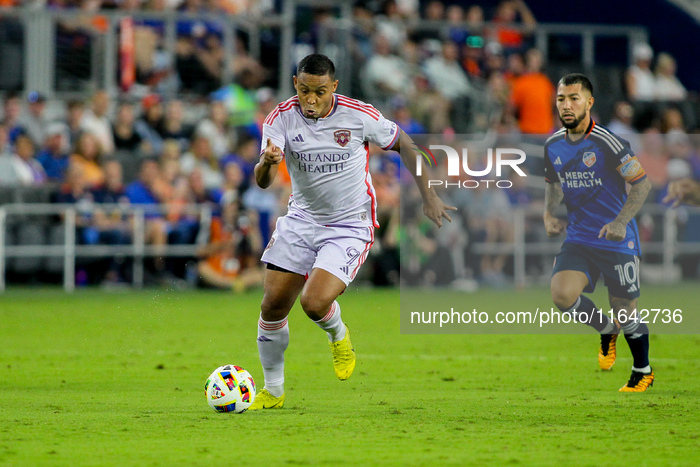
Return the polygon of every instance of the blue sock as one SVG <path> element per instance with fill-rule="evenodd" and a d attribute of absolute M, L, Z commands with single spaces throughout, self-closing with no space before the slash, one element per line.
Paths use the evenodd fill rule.
<path fill-rule="evenodd" d="M 640 369 L 649 366 L 649 329 L 646 323 L 637 324 L 636 322 L 631 321 L 622 326 L 623 331 L 633 357 L 633 367 Z"/>
<path fill-rule="evenodd" d="M 575 310 L 577 320 L 592 327 L 601 333 L 609 328 L 611 330 L 609 317 L 603 313 L 599 312 L 596 306 L 592 300 L 582 294 L 572 306 L 566 310 L 561 310 L 562 313 L 568 313 L 573 315 Z M 591 313 L 593 313 L 593 317 L 591 319 Z"/>

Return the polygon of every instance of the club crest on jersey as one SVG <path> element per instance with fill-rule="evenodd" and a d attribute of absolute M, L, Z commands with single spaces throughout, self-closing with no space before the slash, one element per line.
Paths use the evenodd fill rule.
<path fill-rule="evenodd" d="M 596 161 L 596 156 L 594 152 L 585 152 L 583 155 L 583 160 L 584 164 L 588 167 L 592 167 L 593 165 Z"/>
<path fill-rule="evenodd" d="M 338 130 L 334 132 L 334 136 L 336 143 L 340 145 L 342 147 L 344 147 L 350 142 L 351 134 L 350 130 Z"/>

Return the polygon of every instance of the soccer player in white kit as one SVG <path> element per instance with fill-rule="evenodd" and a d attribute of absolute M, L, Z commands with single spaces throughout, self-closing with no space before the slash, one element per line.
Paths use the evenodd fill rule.
<path fill-rule="evenodd" d="M 260 161 L 255 168 L 256 183 L 265 189 L 274 181 L 280 161 L 285 158 L 292 184 L 292 191 L 286 215 L 278 219 L 274 233 L 262 256 L 262 261 L 267 263 L 257 342 L 266 384 L 249 410 L 279 408 L 284 405 L 284 354 L 289 342 L 288 315 L 299 294 L 303 311 L 328 335 L 336 376 L 343 381 L 349 378 L 355 366 L 355 354 L 347 328 L 341 318 L 341 309 L 336 299 L 353 279 L 366 258 L 374 240 L 374 230 L 378 225 L 376 218 L 376 197 L 369 170 L 369 142 L 398 152 L 402 146 L 411 147 L 412 141 L 394 122 L 387 120 L 371 105 L 335 93 L 338 83 L 334 78 L 335 67 L 325 55 L 312 54 L 302 60 L 293 79 L 297 95 L 278 105 L 264 121 Z M 452 221 L 447 211 L 457 209 L 446 205 L 427 184 L 427 177 L 415 178 L 421 193 L 425 215 L 441 227 L 443 218 Z M 416 166 L 414 160 L 404 161 L 407 168 Z"/>

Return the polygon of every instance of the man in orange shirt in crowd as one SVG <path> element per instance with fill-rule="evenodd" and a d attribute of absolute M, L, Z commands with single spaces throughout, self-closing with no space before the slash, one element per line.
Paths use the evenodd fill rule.
<path fill-rule="evenodd" d="M 549 79 L 541 70 L 543 63 L 542 53 L 537 49 L 532 48 L 526 52 L 526 73 L 514 79 L 511 97 L 511 103 L 512 111 L 516 118 L 521 132 L 527 134 L 538 134 L 545 135 L 551 133 L 554 126 L 553 105 L 555 94 L 555 88 Z"/>

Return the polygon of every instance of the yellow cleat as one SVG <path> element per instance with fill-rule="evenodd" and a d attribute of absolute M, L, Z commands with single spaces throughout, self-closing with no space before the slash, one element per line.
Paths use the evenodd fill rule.
<path fill-rule="evenodd" d="M 654 379 L 654 372 L 652 371 L 649 373 L 644 373 L 638 372 L 633 370 L 630 378 L 627 384 L 621 388 L 620 388 L 619 392 L 643 392 L 653 385 Z"/>
<path fill-rule="evenodd" d="M 281 409 L 284 404 L 285 395 L 278 397 L 273 396 L 267 389 L 263 389 L 260 393 L 257 394 L 252 405 L 247 410 L 272 409 Z"/>
<path fill-rule="evenodd" d="M 333 362 L 336 375 L 340 380 L 346 380 L 351 376 L 356 364 L 356 358 L 354 349 L 349 336 L 349 330 L 346 325 L 346 333 L 344 338 L 340 341 L 328 343 L 331 347 L 333 358 Z"/>
<path fill-rule="evenodd" d="M 616 319 L 614 322 L 615 328 L 611 334 L 601 335 L 601 345 L 599 349 L 598 359 L 599 367 L 604 371 L 610 370 L 614 364 L 616 359 L 616 343 L 620 330 L 620 324 Z"/>

